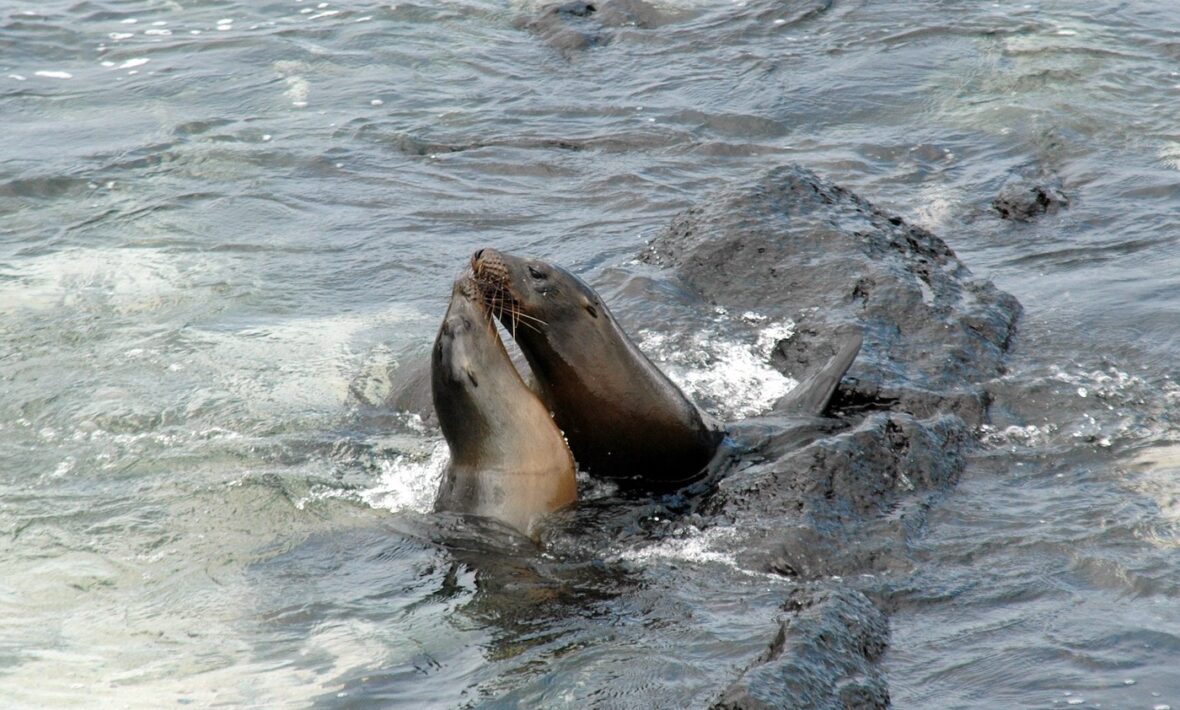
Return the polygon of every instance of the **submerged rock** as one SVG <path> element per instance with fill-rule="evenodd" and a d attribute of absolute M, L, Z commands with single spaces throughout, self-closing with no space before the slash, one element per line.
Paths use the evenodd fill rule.
<path fill-rule="evenodd" d="M 666 25 L 675 15 L 643 0 L 572 0 L 543 6 L 535 14 L 518 18 L 515 25 L 537 36 L 544 42 L 568 57 L 573 53 L 593 46 L 608 44 L 613 36 L 612 30 L 623 27 L 650 28 Z"/>
<path fill-rule="evenodd" d="M 888 687 L 875 662 L 885 650 L 889 634 L 887 618 L 864 596 L 852 589 L 812 591 L 799 590 L 788 602 L 788 616 L 781 623 L 777 634 L 767 650 L 727 689 L 713 706 L 714 710 L 753 710 L 795 708 L 884 708 L 889 706 Z"/>
<path fill-rule="evenodd" d="M 1047 172 L 1030 168 L 1024 168 L 1016 172 L 1006 180 L 992 204 L 993 208 L 1005 219 L 1026 222 L 1031 221 L 1044 214 L 1050 214 L 1069 206 L 1069 199 L 1063 191 L 1061 181 L 1057 176 Z"/>

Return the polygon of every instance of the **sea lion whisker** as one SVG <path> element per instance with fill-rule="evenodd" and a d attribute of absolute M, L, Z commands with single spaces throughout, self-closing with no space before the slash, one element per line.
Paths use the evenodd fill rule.
<path fill-rule="evenodd" d="M 511 334 L 515 338 L 517 327 L 526 327 L 535 332 L 541 332 L 540 326 L 548 325 L 544 320 L 523 312 L 519 302 L 503 287 L 481 282 L 481 295 L 485 303 L 500 321 L 505 323 Z"/>
<path fill-rule="evenodd" d="M 487 306 L 490 312 L 499 317 L 501 309 L 501 303 L 496 294 L 489 293 L 485 291 L 481 291 L 485 305 Z"/>
<path fill-rule="evenodd" d="M 485 308 L 483 312 L 484 321 L 487 326 L 493 331 L 495 330 L 496 317 L 490 308 Z"/>
<path fill-rule="evenodd" d="M 547 326 L 546 321 L 523 312 L 518 304 L 514 304 L 512 311 L 513 319 L 518 322 L 521 326 L 527 327 L 537 332 L 541 332 L 540 326 Z"/>
<path fill-rule="evenodd" d="M 531 315 L 524 313 L 518 309 L 515 313 L 521 318 L 529 320 L 541 325 L 547 325 L 546 321 Z"/>
<path fill-rule="evenodd" d="M 510 310 L 513 326 L 519 325 L 530 329 L 540 334 L 542 331 L 538 324 L 541 326 L 548 325 L 542 320 L 524 313 L 516 306 Z"/>

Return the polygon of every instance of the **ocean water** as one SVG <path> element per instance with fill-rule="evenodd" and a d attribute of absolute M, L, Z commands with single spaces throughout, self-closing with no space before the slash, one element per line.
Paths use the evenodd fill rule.
<path fill-rule="evenodd" d="M 693 332 L 644 285 L 660 277 L 632 260 L 672 216 L 728 182 L 796 161 L 943 237 L 971 269 L 1017 297 L 1025 308 L 1006 375 L 993 383 L 993 418 L 957 487 L 935 501 L 904 576 L 891 581 L 891 643 L 883 663 L 897 707 L 1180 707 L 1180 128 L 1180 5 L 1133 1 L 1037 2 L 653 2 L 629 24 L 581 23 L 596 39 L 583 49 L 556 45 L 517 20 L 537 12 L 536 2 L 48 1 L 0 5 L 0 695 L 6 707 L 312 706 L 705 707 L 771 639 L 790 580 L 751 572 L 717 550 L 724 527 L 660 539 L 583 537 L 584 554 L 521 555 L 490 533 L 427 512 L 447 452 L 434 432 L 373 405 L 390 389 L 390 371 L 421 356 L 434 336 L 455 272 L 483 244 L 561 262 L 598 286 L 636 339 L 704 406 L 724 418 L 755 414 L 794 383 L 765 366 L 763 342 L 735 337 L 729 323 L 759 314 L 718 314 L 708 330 Z M 990 204 L 1011 172 L 1031 165 L 1059 176 L 1070 206 L 1028 224 L 1002 221 Z M 762 333 L 789 333 L 792 323 L 766 323 Z M 586 481 L 587 508 L 605 495 Z"/>

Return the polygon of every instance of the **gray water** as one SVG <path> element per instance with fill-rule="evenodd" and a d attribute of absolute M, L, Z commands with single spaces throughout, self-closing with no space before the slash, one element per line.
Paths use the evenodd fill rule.
<path fill-rule="evenodd" d="M 369 406 L 389 390 L 388 371 L 420 354 L 434 336 L 452 277 L 474 247 L 491 245 L 564 263 L 604 289 L 621 319 L 664 361 L 659 337 L 677 331 L 657 304 L 625 296 L 627 279 L 648 274 L 630 260 L 671 217 L 727 182 L 796 161 L 941 235 L 973 270 L 1016 296 L 1026 307 L 1007 376 L 994 383 L 993 421 L 957 488 L 935 501 L 908 567 L 882 583 L 893 607 L 886 670 L 897 707 L 1180 707 L 1180 247 L 1180 5 L 1143 2 L 693 2 L 657 4 L 638 26 L 603 27 L 593 47 L 562 51 L 514 22 L 536 6 L 498 3 L 51 1 L 0 7 L 0 694 L 5 706 L 496 706 L 703 707 L 770 641 L 790 580 L 749 572 L 709 550 L 710 531 L 659 543 L 583 535 L 584 555 L 514 555 L 467 530 L 470 547 L 436 542 L 441 524 L 426 512 L 445 454 L 436 435 Z M 1056 172 L 1072 203 L 1029 225 L 1001 221 L 989 205 L 1010 171 L 1031 163 Z M 755 401 L 774 378 L 758 370 L 725 391 L 730 400 Z"/>

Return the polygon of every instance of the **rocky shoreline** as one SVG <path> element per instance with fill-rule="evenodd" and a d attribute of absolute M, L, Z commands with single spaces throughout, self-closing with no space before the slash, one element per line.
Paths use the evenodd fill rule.
<path fill-rule="evenodd" d="M 643 261 L 671 270 L 677 280 L 711 303 L 736 311 L 755 310 L 771 318 L 792 318 L 798 334 L 777 344 L 773 360 L 785 372 L 796 375 L 824 361 L 843 331 L 853 326 L 864 331 L 864 347 L 838 392 L 836 431 L 800 441 L 789 423 L 768 417 L 734 426 L 736 439 L 752 427 L 760 432 L 737 464 L 704 496 L 695 513 L 706 525 L 729 524 L 740 530 L 727 551 L 750 569 L 784 575 L 799 584 L 783 605 L 783 618 L 772 643 L 715 701 L 718 708 L 820 707 L 871 708 L 889 706 L 888 687 L 878 663 L 888 643 L 889 575 L 909 570 L 907 549 L 928 505 L 956 482 L 981 425 L 988 421 L 988 382 L 1004 372 L 1004 359 L 1022 308 L 1013 297 L 976 278 L 941 239 L 798 166 L 784 166 L 748 183 L 727 187 L 676 217 L 640 257 Z"/>

